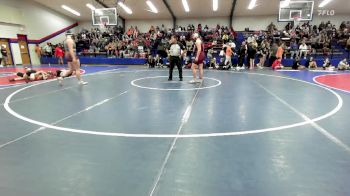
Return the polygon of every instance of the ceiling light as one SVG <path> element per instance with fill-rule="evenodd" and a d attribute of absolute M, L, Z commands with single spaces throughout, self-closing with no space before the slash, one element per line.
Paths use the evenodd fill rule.
<path fill-rule="evenodd" d="M 126 13 L 131 14 L 132 14 L 132 10 L 128 7 L 122 2 L 121 3 L 119 0 L 118 5 L 122 7 Z"/>
<path fill-rule="evenodd" d="M 146 2 L 149 7 L 153 13 L 158 13 L 158 10 L 157 9 L 151 1 L 147 0 Z"/>
<path fill-rule="evenodd" d="M 290 0 L 283 0 L 285 1 L 280 1 L 280 6 L 281 8 L 285 8 L 289 6 L 290 2 Z"/>
<path fill-rule="evenodd" d="M 248 9 L 253 9 L 256 5 L 256 0 L 251 0 L 250 5 L 249 3 Z"/>
<path fill-rule="evenodd" d="M 324 0 L 319 4 L 319 8 L 320 6 L 321 8 L 328 4 L 328 3 L 332 1 L 333 0 Z"/>
<path fill-rule="evenodd" d="M 213 0 L 213 11 L 217 11 L 218 9 L 218 0 Z"/>
<path fill-rule="evenodd" d="M 73 9 L 65 5 L 60 6 L 67 11 L 68 11 L 75 15 L 80 16 L 80 13 Z"/>
<path fill-rule="evenodd" d="M 189 12 L 190 11 L 189 6 L 187 0 L 182 0 L 182 3 L 186 12 Z"/>
<path fill-rule="evenodd" d="M 88 4 L 85 5 L 92 10 L 93 10 L 97 9 L 92 5 L 88 3 Z"/>

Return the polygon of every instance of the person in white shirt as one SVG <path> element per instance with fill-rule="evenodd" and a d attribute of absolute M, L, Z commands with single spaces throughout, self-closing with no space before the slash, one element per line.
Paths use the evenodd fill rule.
<path fill-rule="evenodd" d="M 236 45 L 231 39 L 228 44 L 233 50 L 236 48 Z"/>
<path fill-rule="evenodd" d="M 349 70 L 349 64 L 347 60 L 347 58 L 344 58 L 343 60 L 339 62 L 338 66 L 338 70 L 343 70 L 341 71 L 348 70 Z"/>
<path fill-rule="evenodd" d="M 303 41 L 301 45 L 299 46 L 300 58 L 303 54 L 304 55 L 304 59 L 306 59 L 308 51 L 308 47 L 305 43 L 305 41 Z"/>

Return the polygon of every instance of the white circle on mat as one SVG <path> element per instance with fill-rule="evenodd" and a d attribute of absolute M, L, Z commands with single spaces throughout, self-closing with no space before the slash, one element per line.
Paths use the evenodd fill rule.
<path fill-rule="evenodd" d="M 215 81 L 217 83 L 215 84 L 210 86 L 202 87 L 184 88 L 185 89 L 175 88 L 163 88 L 149 87 L 138 84 L 136 84 L 143 80 L 161 78 L 168 78 L 168 76 L 155 76 L 153 77 L 147 77 L 136 79 L 132 81 L 131 80 L 131 85 L 135 86 L 135 87 L 152 90 L 167 91 L 187 91 L 198 90 L 209 89 L 214 88 L 221 85 L 221 81 L 217 79 L 204 77 L 203 80 L 205 82 L 209 80 Z M 183 76 L 185 77 L 192 78 L 192 76 Z M 186 81 L 182 81 L 182 83 L 186 83 Z"/>
<path fill-rule="evenodd" d="M 7 97 L 4 104 L 4 108 L 12 115 L 17 118 L 32 124 L 38 125 L 46 128 L 53 129 L 66 132 L 78 133 L 83 134 L 105 136 L 119 137 L 136 138 L 199 138 L 212 137 L 233 136 L 253 134 L 264 133 L 268 132 L 279 131 L 302 126 L 310 124 L 327 118 L 334 115 L 341 109 L 343 105 L 343 101 L 339 94 L 332 90 L 326 87 L 313 83 L 297 79 L 282 76 L 257 73 L 250 73 L 244 72 L 240 73 L 236 72 L 230 72 L 233 73 L 239 74 L 258 75 L 268 77 L 272 77 L 290 80 L 295 81 L 314 86 L 318 87 L 327 91 L 334 95 L 337 98 L 338 102 L 337 106 L 329 112 L 325 114 L 315 118 L 297 123 L 268 128 L 259 129 L 251 130 L 243 130 L 231 131 L 215 133 L 193 134 L 180 134 L 182 135 L 174 134 L 145 134 L 141 133 L 137 134 L 126 133 L 116 132 L 103 132 L 88 130 L 70 128 L 57 126 L 43 122 L 31 119 L 20 114 L 13 110 L 9 105 L 11 101 L 12 97 L 24 90 L 37 86 L 44 83 L 39 83 L 28 86 L 15 91 Z M 108 74 L 116 74 L 120 72 L 115 72 L 113 73 L 105 73 Z"/>

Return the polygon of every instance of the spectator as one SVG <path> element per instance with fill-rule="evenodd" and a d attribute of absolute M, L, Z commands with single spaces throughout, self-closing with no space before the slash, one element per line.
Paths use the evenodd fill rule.
<path fill-rule="evenodd" d="M 272 66 L 272 65 L 276 59 L 276 55 L 277 53 L 278 47 L 276 43 L 273 43 L 271 48 L 270 50 L 270 54 L 269 65 Z"/>
<path fill-rule="evenodd" d="M 217 69 L 218 67 L 215 56 L 214 58 L 210 59 L 208 68 L 211 69 Z"/>
<path fill-rule="evenodd" d="M 233 52 L 230 46 L 228 45 L 224 45 L 225 57 L 225 66 L 227 66 L 231 67 L 232 63 L 232 60 L 231 62 Z"/>
<path fill-rule="evenodd" d="M 44 46 L 43 51 L 44 49 L 44 54 L 48 57 L 52 57 L 53 48 L 52 47 L 51 43 L 47 42 L 48 43 Z"/>
<path fill-rule="evenodd" d="M 333 71 L 335 69 L 334 65 L 333 67 L 328 57 L 327 56 L 323 62 L 323 69 L 326 70 Z"/>
<path fill-rule="evenodd" d="M 0 52 L 2 56 L 2 62 L 0 62 L 1 63 L 3 63 L 3 66 L 7 66 L 9 64 L 8 59 L 8 55 L 7 50 L 5 46 L 1 46 L 1 48 Z"/>
<path fill-rule="evenodd" d="M 278 48 L 276 54 L 276 58 L 283 59 L 284 49 L 285 45 L 283 41 Z"/>
<path fill-rule="evenodd" d="M 57 45 L 56 49 L 55 47 L 55 57 L 58 58 L 58 64 L 64 65 L 62 64 L 64 64 L 63 60 L 64 54 L 62 47 L 60 45 Z"/>
<path fill-rule="evenodd" d="M 240 69 L 244 69 L 244 60 L 247 53 L 247 46 L 245 42 L 243 42 L 239 50 L 238 51 L 238 59 L 237 70 L 239 71 Z"/>
<path fill-rule="evenodd" d="M 207 56 L 210 61 L 213 57 L 214 51 L 214 49 L 212 48 L 210 48 L 207 53 Z"/>
<path fill-rule="evenodd" d="M 295 40 L 293 40 L 290 45 L 290 51 L 291 57 L 289 58 L 293 59 L 295 55 L 297 58 L 298 56 L 298 45 Z"/>
<path fill-rule="evenodd" d="M 348 58 L 344 58 L 343 60 L 339 62 L 338 66 L 338 70 L 344 71 L 345 70 L 349 70 L 349 65 L 347 59 Z"/>
<path fill-rule="evenodd" d="M 310 57 L 309 61 L 307 63 L 306 67 L 309 69 L 317 69 L 317 64 L 313 57 Z"/>
<path fill-rule="evenodd" d="M 150 54 L 147 59 L 147 63 L 145 64 L 149 67 L 147 68 L 154 68 L 156 64 L 155 61 L 155 60 Z"/>
<path fill-rule="evenodd" d="M 259 64 L 257 65 L 259 68 L 263 68 L 265 65 L 266 56 L 268 51 L 267 45 L 267 41 L 265 40 L 260 44 L 259 51 L 257 52 L 259 59 Z"/>
<path fill-rule="evenodd" d="M 255 62 L 256 49 L 254 45 L 252 44 L 254 43 L 250 43 L 249 45 L 248 43 L 247 55 L 248 53 L 248 60 L 250 67 L 249 65 L 249 69 L 252 69 L 250 70 L 254 69 L 255 65 L 255 64 L 254 60 Z"/>
<path fill-rule="evenodd" d="M 300 62 L 300 58 L 297 56 L 294 61 L 293 64 L 292 69 L 295 70 L 301 70 L 305 69 L 305 66 L 301 65 Z"/>
<path fill-rule="evenodd" d="M 300 57 L 304 56 L 304 59 L 306 59 L 308 51 L 308 47 L 305 42 L 306 41 L 302 41 L 302 43 L 299 47 Z"/>
<path fill-rule="evenodd" d="M 267 29 L 269 32 L 273 32 L 273 31 L 277 30 L 277 29 L 274 23 L 272 22 L 268 25 Z"/>
<path fill-rule="evenodd" d="M 281 63 L 281 58 L 277 58 L 273 63 L 272 65 L 272 69 L 275 70 L 279 69 L 283 69 L 284 67 Z"/>
<path fill-rule="evenodd" d="M 39 64 L 41 61 L 42 50 L 39 44 L 36 44 L 35 48 L 35 52 L 39 60 Z"/>

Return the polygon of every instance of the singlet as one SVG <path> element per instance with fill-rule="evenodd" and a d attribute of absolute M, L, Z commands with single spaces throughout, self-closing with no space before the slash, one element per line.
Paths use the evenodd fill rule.
<path fill-rule="evenodd" d="M 64 49 L 66 54 L 69 54 L 69 49 L 67 43 L 67 38 L 64 42 Z M 73 39 L 73 52 L 76 53 L 76 45 Z"/>
<path fill-rule="evenodd" d="M 197 54 L 198 49 L 196 43 L 194 45 L 194 49 L 193 50 L 194 54 Z M 204 44 L 201 40 L 202 43 L 201 44 L 201 53 L 204 53 Z M 195 41 L 198 42 L 196 41 L 200 40 L 199 38 Z"/>

